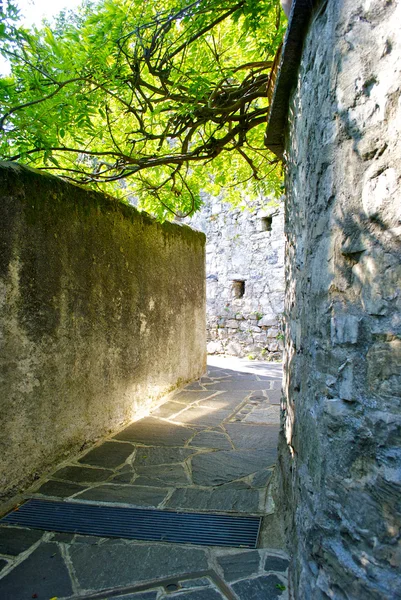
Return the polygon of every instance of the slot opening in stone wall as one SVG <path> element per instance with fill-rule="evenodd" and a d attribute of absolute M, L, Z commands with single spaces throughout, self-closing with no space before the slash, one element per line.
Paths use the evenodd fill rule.
<path fill-rule="evenodd" d="M 234 279 L 232 288 L 233 292 L 233 295 L 235 299 L 242 299 L 245 293 L 245 281 L 243 280 L 235 280 Z"/>
<path fill-rule="evenodd" d="M 273 217 L 271 216 L 261 217 L 261 225 L 262 231 L 271 231 L 272 229 L 272 221 Z"/>

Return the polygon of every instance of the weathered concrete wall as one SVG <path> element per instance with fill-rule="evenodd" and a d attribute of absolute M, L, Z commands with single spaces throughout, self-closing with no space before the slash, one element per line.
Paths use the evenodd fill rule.
<path fill-rule="evenodd" d="M 245 209 L 237 208 L 219 198 L 207 197 L 201 210 L 188 220 L 191 226 L 201 229 L 207 236 L 206 254 L 207 292 L 207 323 L 208 353 L 224 353 L 237 356 L 251 356 L 255 358 L 275 360 L 282 357 L 282 334 L 281 323 L 284 306 L 284 219 L 283 202 L 264 200 L 244 203 Z M 239 281 L 244 281 L 244 296 L 236 299 L 235 286 Z"/>
<path fill-rule="evenodd" d="M 400 293 L 401 139 L 401 3 L 393 0 L 340 0 L 319 4 L 306 37 L 296 89 L 291 100 L 287 147 L 286 288 L 285 429 L 281 439 L 281 491 L 277 505 L 287 511 L 286 523 L 292 558 L 292 596 L 301 600 L 334 599 L 380 600 L 401 598 L 401 559 L 400 536 L 401 514 L 401 340 Z"/>
<path fill-rule="evenodd" d="M 162 225 L 144 214 L 100 194 L 88 192 L 61 180 L 2 162 L 0 169 L 0 303 L 1 382 L 0 401 L 0 481 L 1 497 L 13 493 L 69 453 L 98 438 L 145 411 L 159 398 L 177 386 L 204 373 L 206 359 L 205 306 L 204 235 L 187 227 L 166 223 Z"/>

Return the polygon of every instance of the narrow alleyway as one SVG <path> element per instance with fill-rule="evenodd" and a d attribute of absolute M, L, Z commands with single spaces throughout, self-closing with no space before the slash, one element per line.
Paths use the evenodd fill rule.
<path fill-rule="evenodd" d="M 206 377 L 189 385 L 147 417 L 135 422 L 75 459 L 61 465 L 49 478 L 38 483 L 26 497 L 31 498 L 101 505 L 107 509 L 117 506 L 184 512 L 264 516 L 257 549 L 249 549 L 109 538 L 26 528 L 0 523 L 0 600 L 37 600 L 88 598 L 130 600 L 219 600 L 272 600 L 287 597 L 286 576 L 287 562 L 274 516 L 269 485 L 276 458 L 281 378 L 281 365 L 237 359 L 211 358 Z"/>

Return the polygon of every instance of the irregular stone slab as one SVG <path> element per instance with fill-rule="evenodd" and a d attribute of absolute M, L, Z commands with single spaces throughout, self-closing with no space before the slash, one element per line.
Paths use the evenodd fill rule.
<path fill-rule="evenodd" d="M 5 600 L 22 600 L 34 598 L 42 599 L 46 599 L 57 597 L 67 597 L 73 594 L 73 591 L 67 568 L 61 555 L 58 545 L 55 543 L 43 543 L 37 549 L 0 581 L 0 596 Z"/>
<path fill-rule="evenodd" d="M 96 536 L 82 535 L 76 534 L 75 539 L 75 543 L 94 545 L 99 545 L 104 542 L 104 538 L 103 538 Z"/>
<path fill-rule="evenodd" d="M 132 470 L 128 472 L 124 472 L 120 473 L 114 477 L 113 476 L 112 483 L 131 483 L 132 480 L 134 475 L 133 471 Z"/>
<path fill-rule="evenodd" d="M 157 507 L 167 495 L 167 490 L 155 487 L 149 488 L 130 485 L 116 485 L 106 484 L 88 490 L 77 496 L 77 499 L 81 499 L 108 502 L 131 504 L 135 506 L 140 506 Z"/>
<path fill-rule="evenodd" d="M 240 423 L 224 424 L 224 426 L 235 447 L 239 449 L 276 449 L 278 443 L 279 425 L 252 425 Z"/>
<path fill-rule="evenodd" d="M 204 400 L 201 400 L 199 404 L 201 406 L 205 406 L 220 409 L 233 410 L 243 402 L 249 393 L 243 390 L 239 392 L 234 391 L 230 392 L 223 392 Z"/>
<path fill-rule="evenodd" d="M 167 418 L 173 415 L 186 408 L 186 404 L 170 401 L 162 405 L 153 411 L 152 412 L 152 416 L 156 416 L 160 417 Z"/>
<path fill-rule="evenodd" d="M 184 445 L 194 434 L 194 430 L 189 428 L 184 427 L 159 420 L 155 418 L 149 417 L 140 420 L 134 423 L 115 436 L 115 439 L 142 443 L 157 446 L 177 446 Z"/>
<path fill-rule="evenodd" d="M 243 420 L 244 423 L 269 424 L 280 424 L 280 406 L 271 406 L 266 407 L 262 406 L 254 409 L 245 416 Z"/>
<path fill-rule="evenodd" d="M 271 571 L 284 572 L 288 569 L 289 565 L 289 561 L 287 559 L 280 557 L 271 555 L 267 555 L 264 566 L 264 571 Z"/>
<path fill-rule="evenodd" d="M 125 462 L 130 455 L 134 452 L 135 448 L 130 444 L 126 444 L 114 442 L 104 442 L 103 444 L 90 451 L 77 462 L 112 469 L 117 467 Z"/>
<path fill-rule="evenodd" d="M 156 600 L 158 591 L 152 591 L 150 592 L 142 592 L 136 593 L 120 596 L 114 596 L 112 597 L 118 600 Z"/>
<path fill-rule="evenodd" d="M 202 587 L 211 587 L 211 580 L 207 577 L 200 577 L 200 578 L 181 580 L 179 581 L 179 585 L 184 589 L 190 589 Z"/>
<path fill-rule="evenodd" d="M 238 391 L 240 390 L 252 392 L 251 391 L 267 390 L 273 382 L 278 380 L 270 379 L 263 381 L 258 381 L 255 379 L 250 379 L 246 377 L 242 377 L 240 378 L 229 378 L 231 379 L 208 385 L 208 389 L 213 391 Z"/>
<path fill-rule="evenodd" d="M 92 546 L 84 544 L 74 544 L 69 550 L 70 557 L 79 583 L 83 590 L 98 590 L 121 586 L 133 585 L 142 582 L 177 576 L 207 570 L 208 566 L 205 550 L 183 545 L 178 546 L 174 545 L 138 543 L 124 543 L 114 540 L 109 540 L 98 546 Z"/>
<path fill-rule="evenodd" d="M 195 590 L 182 593 L 175 593 L 160 597 L 163 599 L 168 599 L 175 598 L 181 600 L 226 600 L 226 596 L 224 596 L 218 591 L 214 588 L 211 587 L 207 588 Z"/>
<path fill-rule="evenodd" d="M 171 486 L 184 485 L 188 485 L 191 483 L 184 467 L 178 463 L 173 465 L 154 466 L 138 467 L 136 470 L 137 474 L 147 477 L 147 478 L 159 480 L 159 485 L 163 484 Z"/>
<path fill-rule="evenodd" d="M 197 455 L 192 458 L 192 470 L 193 480 L 196 485 L 209 486 L 214 486 L 218 485 L 242 478 L 264 468 L 274 465 L 277 454 L 276 449 L 272 450 L 252 451 L 220 451 L 201 454 Z"/>
<path fill-rule="evenodd" d="M 220 433 L 215 431 L 203 431 L 198 433 L 191 441 L 189 445 L 197 447 L 204 447 L 216 449 L 228 450 L 233 449 L 228 437 L 224 433 Z"/>
<path fill-rule="evenodd" d="M 167 464 L 182 463 L 189 457 L 194 454 L 195 451 L 190 449 L 184 448 L 158 447 L 139 447 L 135 456 L 133 464 L 134 468 L 141 466 L 146 466 Z M 193 430 L 192 435 L 195 433 Z"/>
<path fill-rule="evenodd" d="M 174 395 L 174 399 L 181 403 L 190 404 L 203 400 L 210 397 L 211 395 L 215 394 L 215 391 L 189 392 L 186 389 Z"/>
<path fill-rule="evenodd" d="M 0 572 L 8 565 L 8 561 L 4 559 L 0 559 Z"/>
<path fill-rule="evenodd" d="M 273 470 L 271 469 L 267 469 L 269 470 L 264 470 L 260 471 L 253 476 L 252 482 L 252 486 L 256 488 L 266 488 L 273 474 Z"/>
<path fill-rule="evenodd" d="M 269 403 L 272 404 L 276 405 L 280 405 L 282 394 L 282 390 L 280 389 L 273 389 L 267 391 L 267 395 Z"/>
<path fill-rule="evenodd" d="M 136 486 L 145 487 L 161 487 L 159 486 L 163 484 L 161 481 L 157 479 L 152 479 L 145 476 L 140 476 L 133 480 L 132 485 Z"/>
<path fill-rule="evenodd" d="M 203 389 L 202 385 L 198 382 L 193 382 L 195 383 L 190 384 L 185 387 L 186 390 L 191 390 L 196 391 L 201 390 Z"/>
<path fill-rule="evenodd" d="M 271 382 L 270 390 L 280 390 L 281 393 L 282 385 L 282 380 L 275 380 Z"/>
<path fill-rule="evenodd" d="M 258 401 L 258 402 L 267 400 L 267 397 L 263 395 L 264 394 L 260 391 L 255 391 L 257 392 L 252 392 L 250 396 L 250 400 L 254 401 Z"/>
<path fill-rule="evenodd" d="M 81 491 L 85 490 L 87 486 L 84 486 L 68 482 L 51 480 L 44 483 L 36 492 L 44 495 L 49 496 L 61 498 L 66 498 L 72 496 Z"/>
<path fill-rule="evenodd" d="M 114 474 L 112 470 L 72 466 L 68 466 L 61 469 L 52 475 L 54 478 L 66 480 L 78 483 L 86 482 L 88 483 L 104 481 Z"/>
<path fill-rule="evenodd" d="M 229 417 L 232 411 L 226 410 L 214 410 L 213 408 L 205 407 L 198 407 L 189 408 L 174 418 L 174 420 L 183 423 L 190 423 L 196 425 L 218 425 Z"/>
<path fill-rule="evenodd" d="M 120 596 L 113 596 L 118 600 L 156 600 L 158 591 L 152 591 L 150 592 L 142 592 L 136 593 Z"/>
<path fill-rule="evenodd" d="M 277 600 L 282 596 L 285 590 L 279 588 L 284 585 L 281 580 L 275 575 L 269 575 L 267 576 L 263 576 L 252 579 L 248 579 L 240 581 L 232 586 L 234 591 L 240 600 Z"/>
<path fill-rule="evenodd" d="M 0 554 L 15 556 L 26 550 L 43 537 L 43 531 L 32 530 L 6 526 L 2 526 L 0 529 Z"/>
<path fill-rule="evenodd" d="M 185 509 L 190 509 L 204 511 L 218 511 L 246 513 L 257 513 L 259 505 L 259 493 L 257 490 L 228 488 L 222 489 L 214 489 L 208 490 L 192 488 L 176 489 L 167 503 L 168 508 Z"/>
<path fill-rule="evenodd" d="M 58 532 L 54 532 L 52 535 L 52 541 L 57 542 L 66 543 L 70 543 L 73 541 L 74 537 L 75 534 L 66 533 Z"/>
<path fill-rule="evenodd" d="M 237 480 L 222 485 L 217 489 L 229 489 L 227 488 L 234 489 L 252 489 L 252 486 L 248 483 L 243 480 Z"/>
<path fill-rule="evenodd" d="M 252 550 L 247 552 L 242 552 L 234 554 L 229 554 L 221 556 L 217 556 L 217 561 L 223 572 L 225 580 L 229 582 L 235 581 L 246 578 L 258 573 L 260 564 L 260 553 L 256 550 Z"/>

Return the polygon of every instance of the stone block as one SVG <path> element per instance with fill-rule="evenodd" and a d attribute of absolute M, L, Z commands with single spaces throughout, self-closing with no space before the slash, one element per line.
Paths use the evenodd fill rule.
<path fill-rule="evenodd" d="M 233 329 L 237 329 L 239 328 L 239 324 L 237 320 L 233 319 L 231 319 L 226 321 L 226 327 L 229 328 Z"/>
<path fill-rule="evenodd" d="M 223 353 L 224 351 L 224 347 L 221 341 L 210 341 L 207 345 L 207 353 L 210 354 L 216 354 Z"/>
<path fill-rule="evenodd" d="M 276 325 L 277 325 L 277 320 L 275 317 L 267 316 L 263 316 L 258 322 L 258 326 L 261 327 L 272 327 Z"/>
<path fill-rule="evenodd" d="M 373 393 L 395 395 L 401 395 L 401 340 L 396 339 L 388 342 L 378 342 L 372 345 L 367 354 L 368 376 L 368 384 L 370 389 Z"/>
<path fill-rule="evenodd" d="M 350 315 L 337 315 L 331 318 L 331 340 L 333 345 L 340 344 L 356 344 L 358 340 L 359 330 L 359 326 L 361 319 L 361 317 Z"/>
<path fill-rule="evenodd" d="M 226 350 L 227 354 L 233 355 L 236 356 L 243 356 L 243 351 L 242 347 L 238 342 L 234 341 L 230 341 L 227 345 Z"/>

